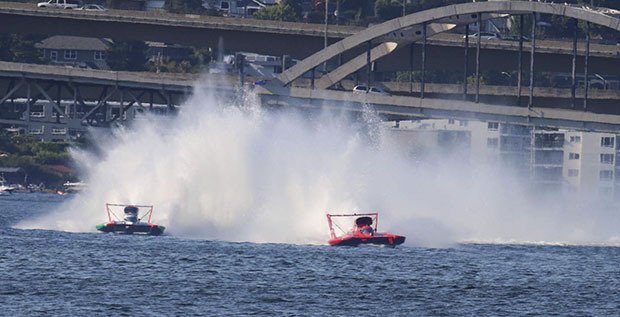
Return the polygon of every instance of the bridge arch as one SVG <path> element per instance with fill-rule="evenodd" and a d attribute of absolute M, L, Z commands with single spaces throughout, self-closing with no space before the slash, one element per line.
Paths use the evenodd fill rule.
<path fill-rule="evenodd" d="M 310 56 L 282 73 L 278 77 L 282 84 L 287 85 L 315 67 L 349 50 L 368 42 L 405 28 L 459 15 L 475 15 L 487 13 L 512 14 L 538 13 L 562 16 L 588 22 L 620 31 L 620 12 L 611 9 L 601 8 L 591 8 L 565 4 L 518 1 L 490 1 L 488 2 L 476 2 L 452 5 L 422 11 L 401 17 L 373 26 L 333 44 L 322 50 Z"/>

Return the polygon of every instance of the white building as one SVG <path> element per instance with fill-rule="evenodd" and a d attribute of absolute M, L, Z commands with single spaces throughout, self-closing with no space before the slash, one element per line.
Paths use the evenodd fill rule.
<path fill-rule="evenodd" d="M 568 190 L 574 192 L 581 192 L 587 194 L 595 194 L 604 198 L 611 198 L 614 192 L 617 145 L 615 134 L 580 132 L 566 132 L 567 137 L 567 141 L 564 147 L 564 179 L 568 185 Z M 616 191 L 620 191 L 620 183 Z"/>
<path fill-rule="evenodd" d="M 419 121 L 403 121 L 393 125 L 392 132 L 398 142 L 411 151 L 418 153 L 430 150 L 435 153 L 448 153 L 448 147 L 458 144 L 459 153 L 466 154 L 470 161 L 485 164 L 501 164 L 514 170 L 516 174 L 530 179 L 533 188 L 542 191 L 561 191 L 599 197 L 605 199 L 620 198 L 620 177 L 616 178 L 620 170 L 620 164 L 617 159 L 620 154 L 620 148 L 615 134 L 542 129 L 495 122 L 484 122 L 448 119 L 435 119 Z M 446 137 L 440 135 L 457 131 L 460 136 L 451 138 L 459 141 L 450 143 Z"/>

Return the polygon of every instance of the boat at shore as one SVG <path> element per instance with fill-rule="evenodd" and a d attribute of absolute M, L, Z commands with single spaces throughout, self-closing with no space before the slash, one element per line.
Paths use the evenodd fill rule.
<path fill-rule="evenodd" d="M 109 222 L 96 225 L 96 229 L 105 233 L 132 234 L 138 234 L 158 236 L 164 233 L 165 227 L 163 226 L 151 223 L 151 219 L 153 211 L 153 205 L 139 205 L 117 204 L 106 204 L 106 210 Z M 118 208 L 121 207 L 125 217 L 121 219 L 113 212 L 112 208 Z M 140 209 L 144 209 L 142 216 L 139 215 Z M 148 216 L 147 221 L 143 221 L 141 220 Z"/>
<path fill-rule="evenodd" d="M 76 193 L 84 191 L 89 186 L 85 183 L 80 181 L 81 182 L 66 182 L 63 184 L 63 188 L 62 192 L 65 193 Z"/>
<path fill-rule="evenodd" d="M 3 178 L 5 177 L 0 176 L 0 193 L 11 193 L 17 189 L 18 189 L 17 187 L 9 185 L 6 185 L 6 180 Z"/>
<path fill-rule="evenodd" d="M 405 242 L 405 237 L 396 234 L 385 232 L 378 232 L 378 213 L 357 214 L 353 214 L 327 214 L 328 224 L 330 230 L 331 238 L 327 242 L 333 246 L 348 246 L 371 245 L 380 245 L 394 247 Z M 344 232 L 333 220 L 333 218 L 354 218 L 353 226 L 348 232 Z M 334 229 L 334 226 L 341 230 L 345 234 L 337 236 Z"/>

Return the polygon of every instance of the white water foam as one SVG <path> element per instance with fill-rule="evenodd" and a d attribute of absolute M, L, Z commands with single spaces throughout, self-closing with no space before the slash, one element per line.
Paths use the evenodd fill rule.
<path fill-rule="evenodd" d="M 103 154 L 99 156 L 74 150 L 74 156 L 81 165 L 90 190 L 80 194 L 49 215 L 18 224 L 18 228 L 40 228 L 80 232 L 95 231 L 94 224 L 107 221 L 104 209 L 105 202 L 155 205 L 153 222 L 167 226 L 167 233 L 177 236 L 235 241 L 272 242 L 323 244 L 329 238 L 325 212 L 380 211 L 380 230 L 407 235 L 407 244 L 425 246 L 448 246 L 460 241 L 555 241 L 563 243 L 604 244 L 618 237 L 619 212 L 604 206 L 595 206 L 562 198 L 535 200 L 528 198 L 526 189 L 510 172 L 438 155 L 428 155 L 426 159 L 412 157 L 392 139 L 387 130 L 356 121 L 346 115 L 327 111 L 320 114 L 301 113 L 291 110 L 268 111 L 260 109 L 251 97 L 238 104 L 229 105 L 203 89 L 197 89 L 197 93 L 184 106 L 177 118 L 150 117 L 130 129 L 115 130 L 113 136 L 99 137 Z"/>

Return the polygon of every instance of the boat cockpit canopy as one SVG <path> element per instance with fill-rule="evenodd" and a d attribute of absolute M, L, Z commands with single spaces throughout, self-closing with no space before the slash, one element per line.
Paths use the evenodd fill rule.
<path fill-rule="evenodd" d="M 134 206 L 126 206 L 124 209 L 125 217 L 125 221 L 134 222 L 138 222 L 138 214 L 139 208 Z"/>
<path fill-rule="evenodd" d="M 356 226 L 360 227 L 365 226 L 371 226 L 373 223 L 373 221 L 371 217 L 360 217 L 355 220 L 355 222 Z"/>

